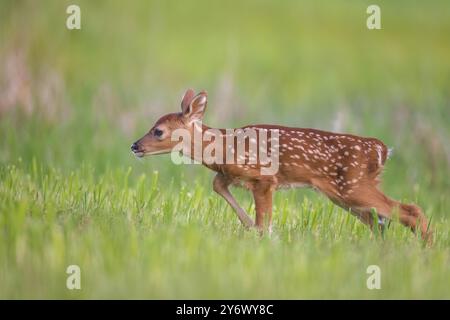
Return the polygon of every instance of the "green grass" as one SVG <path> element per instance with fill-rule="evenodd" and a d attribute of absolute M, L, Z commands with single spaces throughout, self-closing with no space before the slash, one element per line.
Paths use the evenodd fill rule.
<path fill-rule="evenodd" d="M 353 217 L 312 194 L 304 198 L 296 192 L 278 193 L 275 203 L 275 231 L 272 237 L 261 238 L 254 232 L 244 231 L 234 214 L 219 197 L 211 193 L 209 186 L 197 183 L 191 185 L 181 182 L 179 187 L 171 183 L 163 183 L 157 173 L 141 175 L 134 183 L 129 178 L 131 169 L 118 169 L 93 179 L 93 168 L 83 168 L 64 176 L 57 170 L 45 171 L 37 165 L 30 168 L 19 164 L 2 168 L 0 190 L 2 196 L 0 224 L 3 228 L 3 240 L 0 244 L 2 259 L 0 278 L 2 297 L 25 298 L 238 298 L 448 298 L 448 277 L 449 251 L 448 221 L 440 219 L 433 221 L 437 234 L 437 240 L 433 247 L 427 249 L 405 228 L 396 224 L 391 225 L 382 238 L 373 235 Z M 79 265 L 82 271 L 82 290 L 73 292 L 65 288 L 66 268 L 72 264 Z M 382 290 L 369 291 L 366 286 L 366 268 L 373 264 L 380 266 L 382 273 Z"/>
<path fill-rule="evenodd" d="M 82 31 L 65 30 L 65 8 L 71 1 L 2 1 L 0 14 L 0 298 L 370 298 L 450 298 L 449 268 L 450 262 L 450 150 L 448 146 L 450 135 L 450 59 L 448 1 L 434 1 L 430 4 L 417 1 L 378 1 L 382 9 L 382 31 L 368 31 L 365 27 L 365 10 L 371 1 L 331 1 L 325 6 L 312 1 L 229 1 L 223 3 L 200 0 L 181 6 L 178 1 L 132 1 L 124 7 L 121 1 L 79 1 L 82 11 Z M 256 232 L 244 230 L 230 207 L 211 190 L 212 173 L 199 166 L 175 166 L 166 155 L 138 161 L 129 153 L 129 145 L 145 132 L 160 115 L 179 109 L 180 96 L 186 87 L 209 90 L 209 100 L 205 123 L 218 127 L 236 127 L 252 123 L 270 123 L 326 129 L 378 137 L 395 149 L 383 175 L 383 188 L 392 198 L 419 204 L 432 220 L 436 243 L 428 249 L 408 230 L 394 221 L 382 236 L 373 234 L 355 218 L 312 190 L 279 191 L 274 198 L 274 235 L 261 238 Z M 66 268 L 73 263 L 81 268 L 81 290 L 66 289 Z M 381 269 L 381 290 L 367 290 L 367 266 L 378 265 Z M 254 215 L 250 194 L 242 190 L 233 190 L 242 206 Z"/>

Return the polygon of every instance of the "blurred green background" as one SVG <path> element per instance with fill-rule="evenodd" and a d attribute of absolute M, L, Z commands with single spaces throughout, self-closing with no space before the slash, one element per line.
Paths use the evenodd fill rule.
<path fill-rule="evenodd" d="M 3 0 L 0 4 L 0 243 L 0 297 L 41 297 L 236 298 L 448 297 L 449 236 L 450 184 L 450 3 L 446 1 L 380 1 L 382 30 L 368 30 L 366 8 L 374 1 L 171 1 L 25 1 Z M 393 197 L 420 204 L 436 226 L 438 238 L 434 249 L 425 252 L 401 226 L 392 233 L 391 245 L 376 239 L 351 216 L 309 191 L 291 191 L 275 196 L 275 222 L 280 234 L 276 242 L 243 233 L 230 209 L 210 189 L 212 173 L 199 166 L 175 166 L 166 155 L 138 161 L 129 152 L 130 144 L 145 133 L 161 115 L 178 110 L 180 97 L 188 87 L 208 90 L 209 102 L 204 122 L 213 127 L 237 127 L 253 123 L 271 123 L 328 130 L 378 137 L 395 150 L 387 165 L 382 187 Z M 394 269 L 386 289 L 375 293 L 364 288 L 365 266 L 371 261 Z M 90 279 L 79 293 L 65 289 L 65 265 L 78 263 Z M 66 29 L 66 7 L 72 3 L 81 7 L 81 30 Z M 248 195 L 237 190 L 238 198 L 252 210 Z M 360 276 L 353 275 L 352 267 L 362 270 Z M 417 271 L 423 275 L 422 281 L 414 278 Z"/>

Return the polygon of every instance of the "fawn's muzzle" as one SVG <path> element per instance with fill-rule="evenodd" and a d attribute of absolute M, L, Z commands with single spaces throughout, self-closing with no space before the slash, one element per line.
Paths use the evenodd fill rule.
<path fill-rule="evenodd" d="M 142 150 L 140 146 L 137 142 L 136 142 L 132 144 L 131 147 L 131 151 L 136 154 L 142 153 Z"/>

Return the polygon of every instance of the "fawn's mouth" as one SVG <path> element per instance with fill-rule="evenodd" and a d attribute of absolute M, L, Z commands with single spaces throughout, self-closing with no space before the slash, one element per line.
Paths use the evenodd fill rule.
<path fill-rule="evenodd" d="M 141 158 L 145 156 L 151 155 L 155 155 L 168 153 L 172 151 L 172 149 L 164 149 L 162 150 L 158 150 L 149 152 L 138 150 L 140 151 L 133 151 L 134 155 L 139 158 Z"/>

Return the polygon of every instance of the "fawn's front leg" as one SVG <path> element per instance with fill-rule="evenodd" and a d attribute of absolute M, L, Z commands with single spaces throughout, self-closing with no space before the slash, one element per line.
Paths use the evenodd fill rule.
<path fill-rule="evenodd" d="M 266 227 L 265 225 L 266 223 L 270 234 L 272 230 L 272 203 L 273 193 L 272 184 L 265 182 L 256 182 L 252 190 L 255 203 L 256 217 L 256 222 L 255 222 L 257 230 L 263 231 Z"/>
<path fill-rule="evenodd" d="M 213 190 L 224 198 L 228 203 L 235 211 L 239 219 L 245 227 L 249 228 L 254 226 L 254 222 L 250 216 L 246 213 L 244 209 L 241 208 L 235 199 L 229 191 L 228 187 L 230 183 L 228 179 L 222 174 L 218 173 L 215 177 L 213 183 Z"/>

